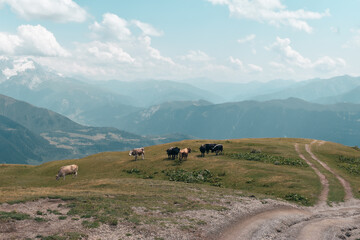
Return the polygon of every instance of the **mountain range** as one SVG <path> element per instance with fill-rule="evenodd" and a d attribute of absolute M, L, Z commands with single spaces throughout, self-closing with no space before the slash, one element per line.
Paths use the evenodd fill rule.
<path fill-rule="evenodd" d="M 5 94 L 0 96 L 0 134 L 2 152 L 7 156 L 3 162 L 34 163 L 66 158 L 75 158 L 103 151 L 117 151 L 139 146 L 145 146 L 191 138 L 221 139 L 251 137 L 298 137 L 322 139 L 350 145 L 358 145 L 360 116 L 360 77 L 340 76 L 328 79 L 314 79 L 298 82 L 286 80 L 276 80 L 268 82 L 230 83 L 211 81 L 207 79 L 190 79 L 179 82 L 162 80 L 112 81 L 85 81 L 66 77 L 38 64 L 34 60 L 27 58 L 18 59 L 0 58 L 0 94 Z"/>
<path fill-rule="evenodd" d="M 360 105 L 356 104 L 340 103 L 332 105 L 325 105 L 307 102 L 303 100 L 294 98 L 282 100 L 272 100 L 263 102 L 255 101 L 247 101 L 231 103 L 217 104 L 199 104 L 195 102 L 191 104 L 185 104 L 181 102 L 176 102 L 161 104 L 139 112 L 130 114 L 121 121 L 122 128 L 135 133 L 152 134 L 163 134 L 169 132 L 180 132 L 200 138 L 222 139 L 237 138 L 291 137 L 320 139 L 342 143 L 348 145 L 359 145 L 360 133 Z"/>
<path fill-rule="evenodd" d="M 74 122 L 66 117 L 45 108 L 39 108 L 25 102 L 16 100 L 0 94 L 0 150 L 2 157 L 1 163 L 39 163 L 47 161 L 69 158 L 77 158 L 100 152 L 109 151 L 122 151 L 141 146 L 147 146 L 162 143 L 186 139 L 190 138 L 189 136 L 173 134 L 168 134 L 164 136 L 157 136 L 157 135 L 146 137 L 119 130 L 115 128 L 105 127 L 91 127 L 82 125 Z"/>

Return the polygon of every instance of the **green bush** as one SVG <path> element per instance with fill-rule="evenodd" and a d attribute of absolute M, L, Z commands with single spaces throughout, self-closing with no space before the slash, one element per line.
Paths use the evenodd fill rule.
<path fill-rule="evenodd" d="M 0 219 L 5 219 L 22 220 L 29 219 L 30 217 L 30 215 L 22 213 L 19 213 L 15 211 L 10 212 L 6 212 L 0 211 Z"/>
<path fill-rule="evenodd" d="M 139 169 L 135 168 L 127 170 L 125 170 L 123 171 L 129 174 L 134 174 L 132 173 L 139 174 L 140 174 L 141 171 Z"/>
<path fill-rule="evenodd" d="M 252 152 L 244 153 L 234 153 L 226 154 L 229 156 L 234 159 L 242 159 L 252 161 L 257 161 L 267 163 L 271 163 L 275 165 L 287 165 L 303 167 L 308 167 L 308 165 L 304 161 L 299 158 L 287 158 L 280 156 L 268 155 L 270 154 L 263 153 L 256 151 L 250 151 Z"/>
<path fill-rule="evenodd" d="M 307 206 L 311 203 L 309 203 L 309 199 L 299 194 L 293 193 L 288 193 L 290 194 L 286 194 L 285 197 L 286 200 L 300 203 L 303 205 Z"/>
<path fill-rule="evenodd" d="M 98 228 L 100 225 L 101 224 L 97 221 L 90 222 L 86 220 L 85 219 L 82 223 L 82 225 L 86 228 Z"/>
<path fill-rule="evenodd" d="M 208 170 L 207 169 L 194 171 L 188 171 L 182 169 L 167 171 L 165 176 L 168 176 L 170 181 L 184 182 L 189 183 L 202 183 L 207 182 L 216 185 L 220 186 L 219 181 L 222 180 L 218 177 L 214 177 L 212 173 Z"/>
<path fill-rule="evenodd" d="M 351 174 L 357 175 L 360 174 L 360 158 L 350 157 L 348 157 L 340 155 L 338 158 L 338 165 L 339 167 L 344 169 Z"/>

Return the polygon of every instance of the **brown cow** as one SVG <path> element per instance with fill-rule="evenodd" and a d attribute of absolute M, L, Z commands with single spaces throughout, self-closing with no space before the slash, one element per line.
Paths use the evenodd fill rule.
<path fill-rule="evenodd" d="M 136 161 L 138 156 L 142 156 L 142 159 L 144 159 L 144 152 L 145 154 L 144 148 L 136 148 L 134 149 L 129 152 L 129 156 L 135 156 L 135 161 Z"/>
<path fill-rule="evenodd" d="M 59 180 L 60 176 L 61 178 L 62 176 L 65 181 L 65 176 L 71 174 L 75 175 L 72 177 L 77 177 L 78 167 L 77 165 L 73 164 L 74 165 L 69 165 L 61 167 L 57 175 L 56 176 L 56 180 Z"/>
<path fill-rule="evenodd" d="M 185 149 L 181 149 L 179 153 L 179 158 L 181 161 L 184 157 L 187 161 L 188 154 L 191 153 L 191 149 L 189 148 L 183 148 Z"/>

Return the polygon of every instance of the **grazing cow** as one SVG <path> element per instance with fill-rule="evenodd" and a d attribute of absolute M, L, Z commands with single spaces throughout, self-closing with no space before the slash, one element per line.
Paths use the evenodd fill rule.
<path fill-rule="evenodd" d="M 199 149 L 201 153 L 201 157 L 204 157 L 205 156 L 206 148 L 204 144 L 202 145 L 201 145 Z"/>
<path fill-rule="evenodd" d="M 207 155 L 209 152 L 209 151 L 213 149 L 217 144 L 204 144 L 206 151 Z"/>
<path fill-rule="evenodd" d="M 189 148 L 183 148 L 185 149 L 181 149 L 179 153 L 179 158 L 181 161 L 184 157 L 187 161 L 188 154 L 191 153 L 191 149 Z"/>
<path fill-rule="evenodd" d="M 61 178 L 62 176 L 65 181 L 65 176 L 71 174 L 75 175 L 72 177 L 77 177 L 78 167 L 77 165 L 73 164 L 74 165 L 69 165 L 61 167 L 57 175 L 56 176 L 56 180 L 59 180 L 60 176 Z"/>
<path fill-rule="evenodd" d="M 175 159 L 178 155 L 180 151 L 180 148 L 176 147 L 172 147 L 166 150 L 166 151 L 168 155 L 169 160 L 170 158 L 171 156 L 171 159 Z"/>
<path fill-rule="evenodd" d="M 222 154 L 223 150 L 223 145 L 219 144 L 218 144 L 212 148 L 211 151 L 211 152 L 215 152 L 217 156 L 218 155 L 220 151 Z"/>
<path fill-rule="evenodd" d="M 144 148 L 136 148 L 134 149 L 129 152 L 129 156 L 133 156 L 135 157 L 135 161 L 136 161 L 138 156 L 142 156 L 142 159 L 144 159 L 144 152 L 145 154 Z"/>

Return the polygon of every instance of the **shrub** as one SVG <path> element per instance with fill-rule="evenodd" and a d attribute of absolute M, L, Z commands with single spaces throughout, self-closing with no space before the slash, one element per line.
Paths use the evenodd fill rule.
<path fill-rule="evenodd" d="M 87 228 L 98 228 L 100 225 L 101 224 L 97 221 L 90 222 L 86 220 L 85 219 L 82 223 L 83 226 Z"/>
<path fill-rule="evenodd" d="M 167 171 L 166 174 L 168 176 L 170 181 L 174 181 L 190 183 L 197 183 L 206 182 L 210 183 L 214 185 L 218 185 L 219 187 L 219 181 L 222 180 L 218 177 L 214 177 L 212 173 L 208 170 L 207 169 L 194 171 L 187 171 L 182 169 L 178 169 L 178 170 Z"/>
<path fill-rule="evenodd" d="M 360 158 L 350 157 L 348 157 L 340 155 L 338 158 L 338 165 L 339 167 L 344 169 L 351 174 L 357 175 L 360 174 Z"/>
<path fill-rule="evenodd" d="M 22 220 L 29 219 L 30 217 L 30 215 L 22 213 L 19 213 L 15 211 L 9 212 L 4 212 L 0 211 L 0 219 L 5 219 Z"/>
<path fill-rule="evenodd" d="M 310 204 L 308 198 L 305 197 L 299 194 L 293 193 L 288 193 L 290 194 L 286 194 L 285 197 L 286 200 L 300 203 L 303 205 L 308 206 Z"/>
<path fill-rule="evenodd" d="M 142 171 L 138 170 L 140 169 L 134 168 L 133 169 L 125 170 L 124 171 L 129 174 L 134 174 L 132 173 L 138 174 Z"/>
<path fill-rule="evenodd" d="M 39 217 L 35 217 L 34 220 L 37 222 L 46 222 L 47 220 L 43 218 Z"/>
<path fill-rule="evenodd" d="M 308 166 L 304 161 L 299 158 L 287 158 L 280 156 L 276 156 L 263 153 L 259 152 L 256 152 L 256 150 L 252 150 L 251 152 L 247 153 L 232 153 L 228 154 L 231 158 L 236 159 L 242 159 L 252 161 L 257 161 L 267 163 L 271 163 L 275 165 L 287 165 L 303 167 L 308 167 Z"/>

